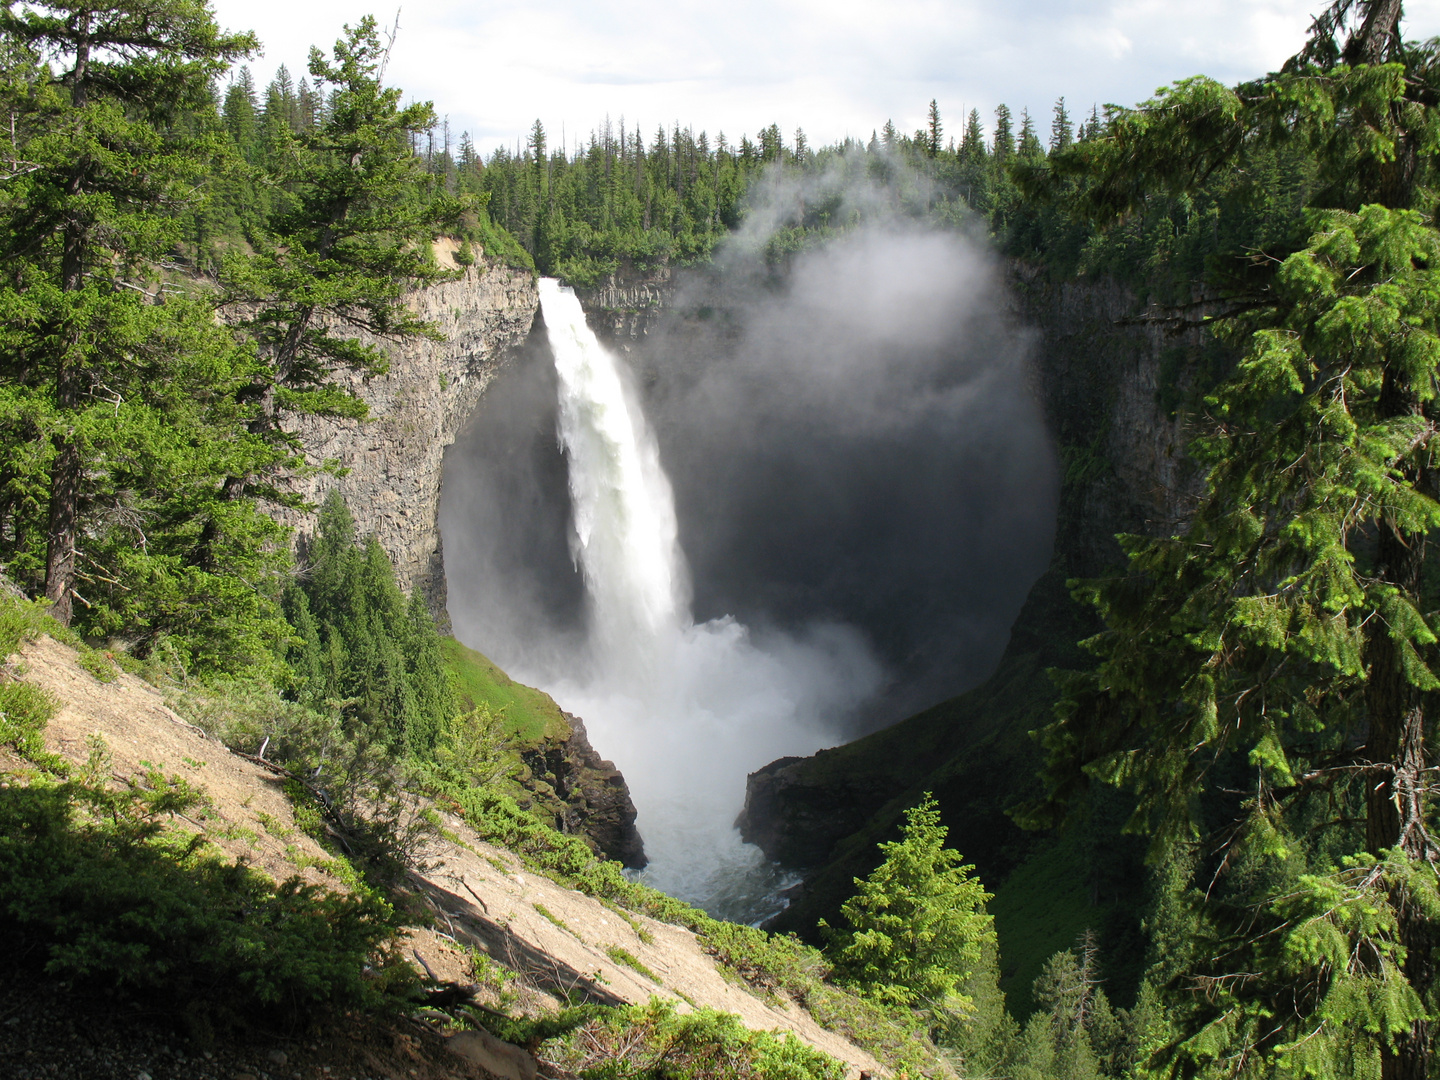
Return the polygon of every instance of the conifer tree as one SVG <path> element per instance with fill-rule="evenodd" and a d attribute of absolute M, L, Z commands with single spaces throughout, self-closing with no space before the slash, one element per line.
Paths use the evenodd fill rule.
<path fill-rule="evenodd" d="M 1015 153 L 1015 144 L 1012 123 L 1012 115 L 1008 106 L 1003 103 L 996 108 L 996 124 L 993 143 L 993 154 L 997 161 L 1004 161 Z"/>
<path fill-rule="evenodd" d="M 402 302 L 405 290 L 446 277 L 430 255 L 430 240 L 459 213 L 459 205 L 439 192 L 427 192 L 419 182 L 422 164 L 408 149 L 410 136 L 430 130 L 436 118 L 428 102 L 400 106 L 401 90 L 381 84 L 379 71 L 384 55 L 373 18 L 366 17 L 335 44 L 331 60 L 312 48 L 309 69 L 317 87 L 332 90 L 321 124 L 295 133 L 288 121 L 273 131 L 285 150 L 271 165 L 286 197 L 274 213 L 254 259 L 234 259 L 227 267 L 228 299 L 241 315 L 239 322 L 256 340 L 269 367 L 266 378 L 249 387 L 248 396 L 263 405 L 264 415 L 256 429 L 283 444 L 289 443 L 278 422 L 286 414 L 363 417 L 364 401 L 334 378 L 337 372 L 382 373 L 388 364 L 379 346 L 358 339 L 361 332 L 380 342 L 436 335 L 433 329 Z M 234 486 L 276 495 L 267 479 L 236 476 Z"/>
<path fill-rule="evenodd" d="M 1096 671 L 1069 677 L 1066 704 L 1045 735 L 1052 810 L 1073 801 L 1092 779 L 1130 789 L 1138 800 L 1133 826 L 1151 831 L 1158 856 L 1204 838 L 1224 855 L 1200 867 L 1205 890 L 1195 898 L 1197 947 L 1186 977 L 1209 989 L 1174 1011 L 1179 1032 L 1168 1053 L 1201 1065 L 1221 1057 L 1277 1063 L 1298 1074 L 1339 1075 L 1375 1068 L 1384 1080 L 1422 1080 L 1430 1066 L 1440 924 L 1439 845 L 1432 831 L 1436 755 L 1430 738 L 1440 662 L 1433 584 L 1425 572 L 1426 543 L 1440 524 L 1433 480 L 1435 398 L 1440 372 L 1440 234 L 1414 204 L 1440 126 L 1434 45 L 1413 50 L 1399 46 L 1399 3 L 1338 1 L 1317 18 L 1309 45 L 1279 73 L 1232 90 L 1205 79 L 1186 80 L 1145 106 L 1113 115 L 1102 134 L 1055 156 L 1045 172 L 1080 182 L 1079 204 L 1097 217 L 1126 212 L 1158 188 L 1185 192 L 1216 170 L 1244 168 L 1275 146 L 1305 152 L 1314 175 L 1306 238 L 1264 263 L 1272 272 L 1213 297 L 1225 319 L 1213 323 L 1242 353 L 1234 373 L 1209 396 L 1194 454 L 1205 470 L 1205 488 L 1189 525 L 1171 537 L 1124 537 L 1129 571 L 1079 588 L 1108 628 L 1090 644 L 1101 660 Z"/>
<path fill-rule="evenodd" d="M 1065 150 L 1074 140 L 1074 132 L 1071 120 L 1062 95 L 1055 104 L 1051 128 L 1049 147 L 1051 153 Z"/>
<path fill-rule="evenodd" d="M 457 709 L 433 617 L 418 591 L 407 600 L 397 585 L 390 560 L 374 537 L 359 539 L 353 519 L 341 495 L 332 491 L 320 509 L 315 535 L 306 554 L 307 570 L 286 592 L 284 607 L 295 633 L 288 659 L 294 674 L 291 696 L 317 709 L 328 702 L 338 704 L 349 721 L 375 733 L 385 744 L 418 757 L 428 757 Z"/>
<path fill-rule="evenodd" d="M 256 44 L 251 35 L 222 33 L 205 6 L 192 0 L 155 0 L 142 5 L 88 2 L 37 3 L 0 10 L 0 33 L 33 56 L 15 99 L 16 141 L 27 165 L 3 178 L 4 335 L 1 379 L 12 433 L 41 441 L 46 449 L 21 457 L 47 504 L 43 526 L 28 522 L 19 530 L 32 541 L 44 538 L 43 590 L 60 622 L 70 622 L 77 599 L 105 625 L 120 620 L 116 603 L 136 613 L 148 596 L 150 634 L 199 625 L 189 604 L 197 589 L 215 602 L 212 642 L 257 630 L 258 610 L 216 572 L 234 557 L 253 570 L 265 563 L 266 527 L 240 506 L 221 514 L 206 494 L 219 457 L 254 461 L 239 412 L 213 395 L 253 377 L 253 368 L 218 326 L 205 299 L 157 283 L 153 271 L 178 241 L 180 209 L 192 205 L 198 180 L 219 144 L 211 81 Z M 205 522 L 221 539 L 202 552 L 193 548 L 196 523 Z M 116 601 L 100 603 L 77 590 L 82 576 Z M 222 456 L 216 451 L 227 435 L 242 435 Z M 157 543 L 161 521 L 168 522 L 166 550 Z M 34 62 L 41 54 L 56 61 L 55 69 Z M 17 551 L 22 578 L 30 554 Z"/>
<path fill-rule="evenodd" d="M 855 879 L 857 893 L 841 907 L 849 929 L 829 932 L 831 943 L 828 951 L 839 972 L 865 994 L 894 1004 L 942 1009 L 967 1005 L 957 990 L 981 962 L 986 943 L 994 938 L 993 922 L 985 908 L 990 898 L 957 851 L 943 847 L 949 830 L 940 823 L 939 807 L 928 792 L 918 805 L 907 810 L 901 839 L 879 844 L 884 860 L 866 879 Z"/>
<path fill-rule="evenodd" d="M 960 149 L 961 156 L 967 159 L 984 158 L 987 153 L 984 137 L 984 133 L 978 110 L 972 109 L 968 115 L 966 127 Z"/>

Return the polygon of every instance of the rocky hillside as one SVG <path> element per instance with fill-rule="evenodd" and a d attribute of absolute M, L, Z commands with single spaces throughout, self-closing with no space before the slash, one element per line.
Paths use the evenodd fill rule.
<path fill-rule="evenodd" d="M 615 1006 L 669 1001 L 681 1013 L 708 1008 L 733 1014 L 751 1030 L 787 1032 L 845 1063 L 850 1076 L 884 1074 L 875 1057 L 823 1026 L 782 992 L 757 992 L 720 963 L 692 930 L 620 908 L 557 883 L 513 853 L 488 842 L 452 810 L 436 807 L 438 829 L 414 855 L 407 877 L 411 916 L 403 951 L 414 966 L 440 982 L 468 986 L 490 1007 L 540 1016 L 576 999 Z M 201 807 L 165 824 L 201 838 L 226 859 L 243 861 L 278 880 L 296 875 L 314 885 L 345 892 L 351 879 L 308 830 L 287 792 L 287 776 L 261 758 L 233 753 L 170 707 L 160 690 L 97 659 L 43 636 L 25 646 L 9 663 L 10 675 L 48 691 L 61 706 L 44 732 L 45 748 L 79 769 L 102 748 L 109 782 L 119 788 L 148 785 L 159 774 L 175 776 L 202 795 Z M 63 1071 L 35 1038 L 45 1027 L 0 1026 L 0 1072 L 7 1076 L 168 1077 L 325 1075 L 341 1063 L 347 1075 L 409 1075 L 433 1077 L 535 1076 L 535 1058 L 480 1032 L 448 1029 L 436 1013 L 431 1022 L 402 1024 L 392 1032 L 332 1030 L 223 1041 L 200 1053 L 191 1045 L 102 1026 L 94 1031 L 60 1030 L 68 1062 L 93 1064 Z M 36 768 L 12 749 L 0 749 L 4 790 L 36 781 Z"/>

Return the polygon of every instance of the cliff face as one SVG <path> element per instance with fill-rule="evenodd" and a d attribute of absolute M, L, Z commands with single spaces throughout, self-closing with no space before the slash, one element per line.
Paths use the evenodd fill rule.
<path fill-rule="evenodd" d="M 445 574 L 438 516 L 444 450 L 470 418 L 492 378 L 530 333 L 538 308 L 538 290 L 531 274 L 482 260 L 457 279 L 416 292 L 410 302 L 445 338 L 383 345 L 391 363 L 386 375 L 368 380 L 346 376 L 369 406 L 370 416 L 360 421 L 305 418 L 294 423 L 312 466 L 338 465 L 346 474 L 319 472 L 292 483 L 292 489 L 317 506 L 332 489 L 345 496 L 360 535 L 375 535 L 393 562 L 401 589 L 421 589 L 442 627 L 447 627 Z M 634 824 L 636 815 L 623 776 L 591 747 L 582 722 L 567 715 L 568 730 L 521 750 L 537 809 L 554 814 L 557 827 L 586 836 L 596 849 L 631 866 L 644 866 L 643 846 Z M 297 545 L 302 552 L 313 536 L 316 514 L 277 514 L 296 529 Z"/>
<path fill-rule="evenodd" d="M 323 471 L 293 483 L 292 489 L 317 506 L 331 489 L 344 494 L 361 535 L 374 534 L 391 557 L 402 589 L 420 588 L 444 626 L 446 592 L 438 518 L 443 451 L 471 415 L 490 380 L 505 361 L 508 350 L 527 337 L 539 303 L 535 279 L 526 272 L 482 261 L 466 270 L 461 278 L 416 292 L 410 304 L 445 336 L 443 343 L 423 340 L 384 346 L 391 363 L 388 374 L 367 380 L 354 375 L 344 376 L 370 407 L 370 417 L 361 421 L 303 418 L 293 425 L 304 441 L 310 465 L 337 464 L 348 472 L 341 477 Z M 315 514 L 281 513 L 281 519 L 295 528 L 301 551 L 313 535 Z"/>
<path fill-rule="evenodd" d="M 570 732 L 568 739 L 549 739 L 520 753 L 529 775 L 523 781 L 532 793 L 532 803 L 524 808 L 552 815 L 556 831 L 584 836 L 595 850 L 629 868 L 643 868 L 648 862 L 635 822 L 638 815 L 622 773 L 610 761 L 602 759 L 589 742 L 582 718 L 564 713 Z"/>
<path fill-rule="evenodd" d="M 667 265 L 644 269 L 627 262 L 595 286 L 576 290 L 587 316 L 587 322 L 601 342 L 628 353 L 635 344 L 645 337 L 670 306 L 678 284 L 677 272 Z"/>

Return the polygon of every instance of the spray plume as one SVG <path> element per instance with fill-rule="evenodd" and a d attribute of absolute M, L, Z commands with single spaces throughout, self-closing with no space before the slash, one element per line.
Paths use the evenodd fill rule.
<path fill-rule="evenodd" d="M 745 774 L 782 755 L 805 754 L 974 684 L 993 666 L 1023 596 L 1048 559 L 1057 484 L 1049 439 L 1028 382 L 1030 335 L 1014 323 L 996 265 L 977 243 L 919 222 L 913 209 L 931 199 L 922 179 L 887 180 L 849 168 L 793 186 L 774 179 L 759 190 L 749 220 L 711 269 L 684 275 L 670 314 L 624 362 L 597 342 L 575 297 L 554 282 L 541 283 L 546 336 L 492 385 L 471 427 L 447 457 L 441 518 L 456 633 L 585 719 L 597 748 L 625 772 L 639 812 L 655 885 L 725 916 L 750 918 L 762 913 L 775 876 L 730 826 L 743 801 Z M 777 267 L 769 241 L 819 205 L 847 227 Z"/>

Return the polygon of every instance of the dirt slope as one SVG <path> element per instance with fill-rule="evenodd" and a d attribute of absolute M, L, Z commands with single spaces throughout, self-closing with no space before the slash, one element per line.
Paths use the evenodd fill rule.
<path fill-rule="evenodd" d="M 654 995 L 675 1001 L 681 1009 L 706 1006 L 734 1013 L 751 1029 L 788 1031 L 850 1065 L 850 1075 L 884 1073 L 871 1055 L 818 1025 L 805 1011 L 783 1001 L 765 1001 L 726 979 L 690 931 L 640 916 L 621 915 L 598 900 L 563 887 L 523 867 L 515 856 L 484 842 L 458 818 L 441 815 L 454 841 L 437 841 L 412 879 L 437 912 L 437 930 L 415 930 L 408 944 L 413 955 L 440 978 L 468 982 L 474 976 L 466 947 L 480 949 L 522 975 L 521 1006 L 544 1007 L 545 991 L 578 990 L 603 1003 L 644 1003 Z M 343 886 L 324 871 L 327 854 L 296 827 L 292 809 L 275 776 L 256 763 L 232 754 L 166 706 L 159 690 L 126 673 L 104 684 L 79 665 L 74 650 L 43 636 L 16 655 L 22 678 L 51 691 L 64 706 L 46 730 L 50 749 L 77 763 L 87 759 L 91 734 L 99 733 L 108 747 L 116 782 L 154 768 L 183 777 L 206 792 L 212 802 L 206 813 L 178 824 L 203 831 L 231 857 L 242 858 L 279 879 L 295 873 L 337 889 Z M 472 1066 L 457 1066 L 454 1076 L 472 1076 Z M 19 764 L 0 757 L 0 768 Z"/>

